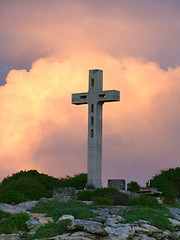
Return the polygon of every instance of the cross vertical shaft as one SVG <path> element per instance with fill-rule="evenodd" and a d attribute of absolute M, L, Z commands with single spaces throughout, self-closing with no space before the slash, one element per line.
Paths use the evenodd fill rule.
<path fill-rule="evenodd" d="M 87 188 L 98 188 L 102 187 L 102 107 L 104 102 L 119 101 L 120 97 L 120 92 L 115 90 L 103 91 L 103 71 L 95 69 L 89 71 L 89 91 L 84 93 L 72 94 L 72 104 L 80 105 L 81 104 L 88 104 L 88 165 L 88 177 Z"/>

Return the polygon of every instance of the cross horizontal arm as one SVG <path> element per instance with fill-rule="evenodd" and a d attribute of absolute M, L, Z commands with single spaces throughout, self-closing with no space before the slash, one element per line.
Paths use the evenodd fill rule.
<path fill-rule="evenodd" d="M 88 102 L 88 93 L 86 92 L 84 93 L 80 93 L 72 94 L 72 104 L 80 105 L 81 104 L 87 104 Z"/>
<path fill-rule="evenodd" d="M 101 102 L 107 102 L 120 101 L 120 91 L 114 90 L 111 90 L 107 91 L 102 91 L 102 92 L 98 94 L 98 101 Z"/>

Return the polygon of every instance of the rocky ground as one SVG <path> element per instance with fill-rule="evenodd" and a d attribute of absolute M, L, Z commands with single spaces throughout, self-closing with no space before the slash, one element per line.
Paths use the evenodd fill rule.
<path fill-rule="evenodd" d="M 114 206 L 107 208 L 103 208 L 99 210 L 91 210 L 99 214 L 95 218 L 87 220 L 74 219 L 74 217 L 70 215 L 65 215 L 58 220 L 59 222 L 63 219 L 71 219 L 72 221 L 69 227 L 70 233 L 65 234 L 58 236 L 49 238 L 49 239 L 60 240 L 90 240 L 94 239 L 105 240 L 131 239 L 136 240 L 153 240 L 160 239 L 164 240 L 173 239 L 180 239 L 180 208 L 170 208 L 171 213 L 175 216 L 175 219 L 169 219 L 172 223 L 175 230 L 174 234 L 167 230 L 163 231 L 149 224 L 149 222 L 142 220 L 140 220 L 132 224 L 126 223 L 124 218 L 120 216 L 130 210 L 128 207 L 118 206 Z M 49 217 L 45 217 L 43 214 L 31 213 L 27 212 L 31 215 L 31 219 L 27 223 L 27 227 L 29 228 L 30 232 L 34 232 L 39 226 L 44 224 L 49 221 L 53 221 L 53 219 Z M 26 211 L 37 203 L 37 201 L 31 201 L 29 202 L 21 203 L 18 205 L 12 206 L 12 205 L 0 203 L 0 209 L 6 212 L 13 213 L 22 211 Z M 23 232 L 18 234 L 0 234 L 0 240 L 7 240 L 9 239 L 14 240 L 23 238 Z"/>

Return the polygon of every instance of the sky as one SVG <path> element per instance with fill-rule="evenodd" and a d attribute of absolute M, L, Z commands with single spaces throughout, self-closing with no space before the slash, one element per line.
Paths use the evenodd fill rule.
<path fill-rule="evenodd" d="M 21 170 L 35 169 L 43 173 L 58 177 L 72 176 L 79 173 L 87 171 L 87 118 L 88 112 L 87 105 L 76 106 L 71 104 L 71 94 L 88 91 L 88 75 L 90 69 L 102 69 L 104 78 L 103 82 L 104 90 L 119 90 L 121 97 L 120 102 L 105 103 L 103 107 L 103 186 L 107 186 L 107 179 L 125 179 L 127 183 L 131 181 L 137 181 L 141 186 L 145 186 L 146 182 L 161 170 L 180 166 L 180 66 L 180 0 L 130 0 L 126 1 L 118 0 L 101 0 L 97 1 L 67 0 L 0 0 L 0 130 L 0 181 L 5 177 Z"/>

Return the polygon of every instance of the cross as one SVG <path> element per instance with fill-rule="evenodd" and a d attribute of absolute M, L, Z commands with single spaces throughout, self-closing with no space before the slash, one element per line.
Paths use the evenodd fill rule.
<path fill-rule="evenodd" d="M 95 70 L 89 70 L 89 90 L 88 92 L 72 94 L 72 104 L 80 105 L 83 104 L 88 104 L 88 172 L 88 179 L 86 187 L 88 189 L 94 189 L 102 187 L 102 107 L 105 102 L 120 101 L 120 92 L 115 90 L 103 91 L 103 70 L 93 69 Z"/>

